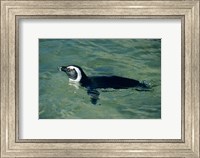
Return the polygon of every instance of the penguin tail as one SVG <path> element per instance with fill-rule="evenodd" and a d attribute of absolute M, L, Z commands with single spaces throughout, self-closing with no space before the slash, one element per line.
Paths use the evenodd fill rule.
<path fill-rule="evenodd" d="M 152 90 L 152 86 L 150 82 L 143 80 L 145 81 L 141 81 L 136 89 L 138 91 L 148 91 Z"/>

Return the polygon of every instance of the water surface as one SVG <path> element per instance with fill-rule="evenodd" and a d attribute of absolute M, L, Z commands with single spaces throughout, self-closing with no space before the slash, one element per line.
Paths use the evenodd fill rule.
<path fill-rule="evenodd" d="M 39 42 L 39 118 L 42 119 L 157 119 L 161 118 L 161 39 L 40 39 Z M 114 75 L 136 79 L 140 81 L 145 80 L 152 86 L 152 91 L 137 91 L 133 89 L 122 89 L 118 90 L 112 89 L 106 89 L 99 90 L 100 96 L 97 105 L 92 105 L 85 89 L 81 87 L 77 88 L 69 84 L 67 75 L 63 72 L 58 71 L 56 67 L 70 64 L 79 65 L 85 72 L 89 76 Z"/>

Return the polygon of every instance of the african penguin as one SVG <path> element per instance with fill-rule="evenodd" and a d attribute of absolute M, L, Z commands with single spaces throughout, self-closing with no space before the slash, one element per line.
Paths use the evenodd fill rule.
<path fill-rule="evenodd" d="M 58 67 L 59 71 L 62 71 L 66 73 L 69 78 L 69 82 L 71 83 L 80 84 L 81 86 L 86 88 L 87 90 L 88 95 L 90 95 L 92 104 L 96 104 L 98 99 L 100 99 L 98 97 L 100 93 L 96 90 L 102 88 L 104 89 L 109 88 L 118 89 L 137 88 L 144 88 L 144 90 L 146 90 L 150 88 L 149 85 L 143 82 L 139 82 L 138 80 L 122 77 L 116 76 L 96 76 L 88 77 L 84 72 L 81 67 L 74 65 L 70 65 L 68 66 L 62 66 Z"/>

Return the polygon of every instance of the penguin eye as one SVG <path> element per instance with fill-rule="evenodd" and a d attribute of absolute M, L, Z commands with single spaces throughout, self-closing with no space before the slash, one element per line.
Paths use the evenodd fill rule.
<path fill-rule="evenodd" d="M 75 71 L 75 69 L 73 68 L 67 68 L 66 71 L 68 72 Z"/>

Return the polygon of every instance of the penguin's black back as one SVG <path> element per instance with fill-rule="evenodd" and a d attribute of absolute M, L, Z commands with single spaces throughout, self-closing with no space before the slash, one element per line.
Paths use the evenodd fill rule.
<path fill-rule="evenodd" d="M 115 76 L 94 76 L 92 77 L 88 77 L 87 82 L 84 86 L 87 87 L 89 87 L 93 89 L 104 88 L 109 88 L 120 89 L 124 89 L 134 87 L 140 86 L 140 82 L 136 80 L 123 77 Z"/>

